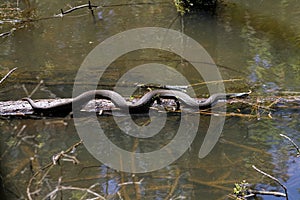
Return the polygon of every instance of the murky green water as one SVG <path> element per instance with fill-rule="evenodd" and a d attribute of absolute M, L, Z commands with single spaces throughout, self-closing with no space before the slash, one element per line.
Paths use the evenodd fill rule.
<path fill-rule="evenodd" d="M 0 86 L 0 101 L 21 99 L 27 95 L 24 88 L 30 93 L 42 79 L 43 83 L 31 98 L 71 97 L 73 83 L 78 69 L 89 52 L 101 42 L 118 33 L 134 28 L 157 26 L 182 31 L 200 43 L 207 51 L 218 66 L 224 80 L 237 79 L 242 80 L 225 82 L 226 91 L 235 92 L 253 91 L 252 97 L 277 95 L 286 91 L 300 92 L 300 76 L 299 49 L 300 45 L 299 2 L 295 0 L 291 1 L 256 0 L 252 1 L 227 1 L 221 4 L 215 15 L 201 12 L 189 14 L 180 19 L 171 1 L 150 1 L 154 4 L 137 4 L 149 1 L 96 1 L 92 4 L 107 6 L 95 10 L 95 18 L 92 17 L 88 9 L 79 10 L 64 17 L 33 22 L 8 37 L 0 39 L 0 67 L 2 76 L 11 68 L 18 67 L 17 71 Z M 79 146 L 74 155 L 81 162 L 77 165 L 62 161 L 44 178 L 43 184 L 32 187 L 31 192 L 41 187 L 38 196 L 32 195 L 34 199 L 41 199 L 54 190 L 58 183 L 58 178 L 63 177 L 60 185 L 87 188 L 97 183 L 93 190 L 109 199 L 227 199 L 226 195 L 232 193 L 234 184 L 246 179 L 255 189 L 282 190 L 276 183 L 253 170 L 251 166 L 254 165 L 278 178 L 288 189 L 290 199 L 299 199 L 299 167 L 300 162 L 289 142 L 278 135 L 282 133 L 288 136 L 300 145 L 299 105 L 295 108 L 284 108 L 271 111 L 273 119 L 267 118 L 265 113 L 261 113 L 262 117 L 251 118 L 245 117 L 227 117 L 220 139 L 208 156 L 202 159 L 198 158 L 198 153 L 209 125 L 209 116 L 201 116 L 198 132 L 190 148 L 177 160 L 168 166 L 153 172 L 137 174 L 126 173 L 109 168 L 91 156 L 84 146 Z M 28 120 L 22 119 L 1 119 L 1 174 L 7 199 L 18 199 L 27 198 L 26 188 L 33 173 L 50 162 L 53 155 L 71 146 L 80 140 L 74 127 L 73 119 L 60 119 Z M 173 54 L 149 49 L 141 52 L 131 52 L 112 63 L 99 83 L 102 88 L 111 89 L 118 80 L 127 71 L 139 65 L 153 62 L 167 65 L 187 77 L 191 84 L 202 82 L 192 69 Z M 113 122 L 113 117 L 98 117 L 107 137 L 115 144 L 129 151 L 143 152 L 159 149 L 175 137 L 180 116 L 168 116 L 168 122 L 161 133 L 150 139 L 138 139 L 121 133 Z M 68 7 L 87 3 L 83 1 L 32 1 L 37 17 L 47 17 L 59 13 L 61 8 L 67 11 Z M 77 190 L 65 190 L 58 193 L 57 199 L 79 199 L 84 193 Z M 166 79 L 161 78 L 154 81 L 177 85 L 176 79 L 165 75 Z M 200 97 L 202 93 L 207 94 L 207 89 L 201 85 L 193 88 Z M 141 184 L 117 185 L 126 182 L 137 182 L 142 180 Z M 136 73 L 142 81 L 148 74 Z M 276 198 L 262 196 L 258 198 L 266 200 Z M 162 72 L 150 70 L 148 75 Z M 7 31 L 8 27 L 3 25 L 1 32 Z M 250 113 L 257 114 L 254 106 Z M 135 84 L 127 80 L 126 85 Z M 140 119 L 143 124 L 148 119 Z"/>

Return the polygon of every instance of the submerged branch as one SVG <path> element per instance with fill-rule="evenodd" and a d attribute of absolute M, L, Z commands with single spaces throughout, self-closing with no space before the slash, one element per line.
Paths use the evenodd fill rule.
<path fill-rule="evenodd" d="M 31 189 L 34 179 L 38 184 L 39 185 L 43 182 L 46 177 L 46 176 L 55 165 L 58 160 L 63 157 L 67 154 L 73 152 L 79 145 L 83 144 L 83 141 L 81 140 L 70 147 L 62 153 L 52 156 L 52 160 L 55 156 L 56 159 L 54 163 L 53 159 L 52 162 L 48 163 L 48 164 L 41 168 L 37 171 L 33 175 L 30 179 L 26 190 L 28 199 L 30 200 L 34 200 L 33 199 L 32 195 L 36 193 L 42 189 L 40 188 L 39 188 L 32 192 Z M 53 193 L 54 194 L 58 191 L 62 190 L 63 189 L 67 189 L 63 186 L 60 187 L 62 188 L 56 188 Z M 42 178 L 39 180 L 37 180 L 38 175 L 42 175 Z M 44 173 L 43 172 L 44 170 L 48 170 Z M 69 189 L 75 189 L 73 188 L 66 188 Z M 59 155 L 58 157 L 56 156 Z M 73 159 L 75 158 L 74 156 Z M 49 194 L 46 196 L 48 196 Z M 50 196 L 52 196 L 51 194 Z"/>
<path fill-rule="evenodd" d="M 99 194 L 91 190 L 96 186 L 100 184 L 98 183 L 97 183 L 93 185 L 88 188 L 84 188 L 69 186 L 63 186 L 61 185 L 62 177 L 60 177 L 58 181 L 58 184 L 55 189 L 48 194 L 43 198 L 43 200 L 52 199 L 59 191 L 68 190 L 73 190 L 85 192 L 91 194 L 95 196 L 96 198 L 93 199 L 99 199 L 106 200 L 106 198 Z"/>
<path fill-rule="evenodd" d="M 178 186 L 179 182 L 179 179 L 181 175 L 180 174 L 180 169 L 178 168 L 176 168 L 176 177 L 173 184 L 170 189 L 169 193 L 168 194 L 164 199 L 165 200 L 166 200 L 172 199 L 173 193 L 174 195 L 175 190 Z"/>
<path fill-rule="evenodd" d="M 288 194 L 286 186 L 281 183 L 278 179 L 263 171 L 259 169 L 254 165 L 252 165 L 252 168 L 259 172 L 260 173 L 268 177 L 276 182 L 284 189 L 285 193 L 286 200 L 288 200 Z"/>
<path fill-rule="evenodd" d="M 298 145 L 289 137 L 283 134 L 281 134 L 279 135 L 289 140 L 296 149 L 297 150 L 297 154 L 299 157 L 300 153 L 300 150 Z"/>

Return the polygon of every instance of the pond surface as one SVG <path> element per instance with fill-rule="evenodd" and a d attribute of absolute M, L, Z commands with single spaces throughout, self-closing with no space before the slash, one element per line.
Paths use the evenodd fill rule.
<path fill-rule="evenodd" d="M 93 49 L 102 42 L 118 33 L 135 28 L 150 27 L 162 27 L 182 32 L 202 45 L 216 63 L 224 81 L 226 92 L 244 92 L 252 89 L 251 99 L 257 100 L 267 97 L 286 95 L 299 95 L 300 89 L 300 11 L 300 4 L 297 0 L 285 1 L 264 0 L 240 1 L 227 0 L 220 4 L 215 14 L 200 11 L 180 17 L 176 11 L 172 1 L 95 1 L 91 3 L 104 7 L 94 9 L 94 18 L 88 9 L 77 10 L 63 17 L 41 20 L 29 23 L 9 36 L 0 39 L 0 66 L 1 78 L 13 67 L 19 67 L 1 86 L 0 101 L 17 100 L 29 95 L 39 83 L 43 81 L 32 97 L 33 99 L 46 98 L 64 98 L 71 97 L 75 77 L 84 60 Z M 288 189 L 290 199 L 300 199 L 300 160 L 296 156 L 296 151 L 288 140 L 278 134 L 285 134 L 300 146 L 299 103 L 291 107 L 284 107 L 273 110 L 262 109 L 258 110 L 255 106 L 246 109 L 249 116 L 227 116 L 221 136 L 211 152 L 205 158 L 199 158 L 198 154 L 210 124 L 211 116 L 201 115 L 197 133 L 191 145 L 180 158 L 160 169 L 151 172 L 139 173 L 129 173 L 109 167 L 92 156 L 83 144 L 72 154 L 81 162 L 75 165 L 71 162 L 61 160 L 59 164 L 41 173 L 34 179 L 30 189 L 33 199 L 42 199 L 54 190 L 57 185 L 79 187 L 75 189 L 65 188 L 57 194 L 56 199 L 79 199 L 87 192 L 78 189 L 94 186 L 92 190 L 108 199 L 203 199 L 207 200 L 230 199 L 227 195 L 233 192 L 234 184 L 245 180 L 258 190 L 283 191 L 278 184 L 254 170 L 252 164 L 279 179 Z M 27 189 L 30 179 L 38 169 L 50 163 L 53 155 L 66 150 L 80 140 L 72 118 L 34 119 L 5 119 L 0 120 L 1 175 L 6 199 L 27 199 Z M 208 90 L 205 84 L 197 84 L 204 81 L 187 62 L 173 53 L 152 49 L 129 52 L 113 61 L 97 84 L 98 88 L 113 89 L 121 77 L 122 95 L 129 97 L 131 93 L 126 94 L 126 86 L 132 87 L 151 76 L 152 83 L 160 83 L 172 85 L 195 84 L 186 91 L 191 95 L 194 91 L 198 97 L 208 96 Z M 150 138 L 138 139 L 123 133 L 114 122 L 114 116 L 101 116 L 97 118 L 106 136 L 114 144 L 125 150 L 135 152 L 150 152 L 161 148 L 169 143 L 176 135 L 179 123 L 186 116 L 168 115 L 166 124 L 160 133 Z M 73 6 L 85 4 L 85 1 L 53 1 L 30 1 L 37 18 L 48 17 L 60 13 L 60 9 L 66 10 Z M 143 70 L 131 71 L 131 75 L 124 78 L 124 74 L 138 66 L 151 63 L 160 63 L 170 68 L 160 70 L 147 64 Z M 0 23 L 0 33 L 12 29 L 5 23 Z M 134 121 L 139 124 L 147 123 L 148 118 L 143 116 Z M 258 196 L 257 199 L 285 199 L 281 197 L 267 196 Z M 90 82 L 81 82 L 81 86 L 89 88 Z M 92 193 L 81 199 L 96 197 Z M 180 81 L 183 74 L 188 82 Z M 107 49 L 107 55 L 116 53 Z M 39 185 L 37 180 L 44 180 Z M 27 7 L 21 3 L 20 8 Z M 121 121 L 123 116 L 118 116 Z"/>

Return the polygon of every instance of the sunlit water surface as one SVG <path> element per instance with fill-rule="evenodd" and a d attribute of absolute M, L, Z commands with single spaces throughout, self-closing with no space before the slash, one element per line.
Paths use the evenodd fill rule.
<path fill-rule="evenodd" d="M 300 67 L 299 63 L 300 31 L 300 4 L 297 0 L 289 1 L 257 0 L 253 1 L 225 1 L 220 5 L 215 14 L 200 12 L 188 14 L 182 18 L 177 13 L 171 1 L 150 1 L 154 4 L 134 4 L 146 1 L 99 1 L 93 0 L 93 4 L 107 6 L 96 10 L 94 19 L 88 9 L 79 10 L 64 17 L 33 22 L 8 37 L 1 39 L 0 66 L 3 75 L 11 68 L 18 67 L 17 71 L 1 85 L 0 101 L 21 99 L 26 96 L 25 87 L 30 93 L 42 79 L 43 83 L 31 98 L 63 98 L 71 96 L 73 83 L 78 69 L 89 52 L 101 42 L 113 35 L 134 28 L 153 26 L 168 28 L 183 32 L 197 41 L 205 48 L 218 66 L 224 80 L 241 79 L 235 82 L 225 82 L 226 90 L 230 92 L 242 92 L 252 89 L 255 96 L 272 96 L 286 91 L 300 92 Z M 154 172 L 135 174 L 118 171 L 108 167 L 91 156 L 84 146 L 79 146 L 75 154 L 80 163 L 76 165 L 62 161 L 47 176 L 37 199 L 41 199 L 55 189 L 61 176 L 61 185 L 88 188 L 98 182 L 93 190 L 109 199 L 203 199 L 207 200 L 226 199 L 233 191 L 234 184 L 245 180 L 258 190 L 283 190 L 273 181 L 255 171 L 252 164 L 279 179 L 287 188 L 291 199 L 299 199 L 300 163 L 295 150 L 286 139 L 282 138 L 279 134 L 287 135 L 300 145 L 299 105 L 298 108 L 271 110 L 272 118 L 227 117 L 220 139 L 207 157 L 200 159 L 198 153 L 209 124 L 210 116 L 201 116 L 198 132 L 190 148 L 177 160 L 168 166 Z M 18 199 L 27 198 L 26 188 L 33 172 L 50 162 L 53 155 L 66 149 L 80 140 L 74 127 L 73 120 L 68 118 L 62 119 L 1 119 L 1 174 L 7 199 Z M 139 65 L 152 62 L 165 64 L 188 77 L 191 84 L 202 82 L 189 65 L 184 64 L 178 56 L 166 52 L 151 50 L 132 52 L 119 58 L 107 70 L 105 76 L 99 83 L 102 88 L 111 89 L 121 76 L 127 71 Z M 107 137 L 115 144 L 129 151 L 150 151 L 161 148 L 174 138 L 180 121 L 180 116 L 172 114 L 162 132 L 150 139 L 137 139 L 122 133 L 114 123 L 114 118 L 110 116 L 97 117 Z M 61 7 L 65 10 L 72 6 L 87 3 L 82 1 L 32 1 L 38 17 L 45 17 L 60 13 Z M 65 191 L 57 195 L 63 199 L 77 199 L 84 194 L 77 191 Z M 207 89 L 201 85 L 193 88 L 197 95 L 207 94 Z M 154 81 L 177 85 L 176 78 L 160 79 Z M 141 184 L 118 185 L 127 182 L 137 182 L 141 180 Z M 274 199 L 275 197 L 261 196 L 257 199 Z M 126 84 L 131 86 L 135 83 L 127 80 Z M 147 123 L 147 119 L 141 119 L 140 124 Z M 160 73 L 157 69 L 148 73 Z M 142 80 L 145 74 L 137 74 Z M 250 114 L 256 114 L 255 108 Z"/>

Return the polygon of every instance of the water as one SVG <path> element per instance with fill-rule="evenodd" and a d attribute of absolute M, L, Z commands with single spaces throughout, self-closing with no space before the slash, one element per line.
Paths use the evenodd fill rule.
<path fill-rule="evenodd" d="M 27 95 L 24 88 L 30 93 L 40 81 L 45 81 L 31 98 L 40 98 L 71 97 L 74 80 L 78 69 L 89 52 L 101 42 L 118 33 L 134 28 L 157 26 L 181 31 L 199 42 L 207 51 L 218 66 L 224 80 L 237 79 L 242 80 L 225 82 L 226 92 L 242 92 L 253 89 L 253 97 L 279 95 L 285 92 L 299 92 L 300 80 L 299 52 L 300 18 L 298 1 L 273 1 L 269 0 L 247 1 L 238 1 L 228 0 L 220 5 L 215 15 L 201 12 L 188 14 L 181 21 L 171 1 L 156 1 L 152 4 L 115 6 L 121 4 L 134 4 L 138 1 L 92 1 L 93 4 L 107 6 L 95 10 L 95 20 L 87 9 L 79 10 L 64 17 L 38 21 L 29 24 L 12 35 L 1 40 L 0 67 L 2 75 L 14 67 L 18 67 L 17 71 L 1 85 L 0 101 L 21 99 Z M 299 199 L 299 159 L 289 142 L 278 134 L 284 134 L 290 137 L 299 145 L 299 104 L 298 108 L 271 110 L 272 120 L 265 113 L 261 113 L 262 117 L 251 118 L 243 117 L 227 117 L 221 136 L 213 150 L 203 159 L 198 158 L 198 153 L 209 125 L 210 116 L 201 116 L 199 130 L 190 148 L 177 160 L 166 167 L 152 172 L 137 174 L 125 173 L 108 167 L 94 158 L 83 146 L 79 146 L 74 155 L 81 162 L 77 165 L 62 161 L 52 168 L 42 185 L 32 185 L 31 191 L 41 188 L 40 195 L 34 198 L 41 199 L 55 189 L 60 177 L 63 177 L 60 185 L 87 188 L 97 183 L 93 190 L 109 199 L 155 199 L 227 199 L 226 195 L 232 193 L 234 184 L 245 180 L 257 189 L 276 190 L 283 191 L 277 184 L 255 171 L 251 166 L 254 165 L 279 179 L 288 189 L 290 199 Z M 73 119 L 43 119 L 41 120 L 1 119 L 1 173 L 7 199 L 27 198 L 26 188 L 33 173 L 50 162 L 52 156 L 66 149 L 80 140 L 75 129 Z M 171 69 L 154 81 L 176 84 L 174 69 L 189 78 L 191 84 L 202 82 L 192 69 L 177 56 L 166 52 L 150 49 L 138 52 L 131 52 L 114 61 L 98 84 L 103 88 L 111 89 L 124 73 L 136 66 L 153 62 L 168 65 Z M 130 151 L 150 152 L 161 148 L 175 137 L 180 117 L 172 114 L 162 132 L 152 138 L 138 140 L 119 131 L 114 123 L 113 117 L 97 117 L 108 137 L 116 145 Z M 32 1 L 37 17 L 46 17 L 59 14 L 61 8 L 68 10 L 68 4 L 72 6 L 87 3 L 80 1 L 71 1 L 67 2 L 53 1 L 46 2 Z M 56 198 L 69 199 L 78 199 L 85 193 L 77 190 L 65 190 Z M 207 94 L 207 87 L 200 85 L 193 88 L 198 95 Z M 139 80 L 159 72 L 150 70 L 147 74 L 136 72 Z M 141 184 L 117 185 L 125 182 L 129 183 L 141 181 Z M 138 123 L 143 124 L 147 122 L 147 118 L 140 118 Z M 275 197 L 259 196 L 263 200 L 275 199 Z M 133 84 L 127 76 L 125 85 Z M 3 26 L 1 32 L 9 30 L 8 26 Z M 250 114 L 257 114 L 254 108 Z"/>

